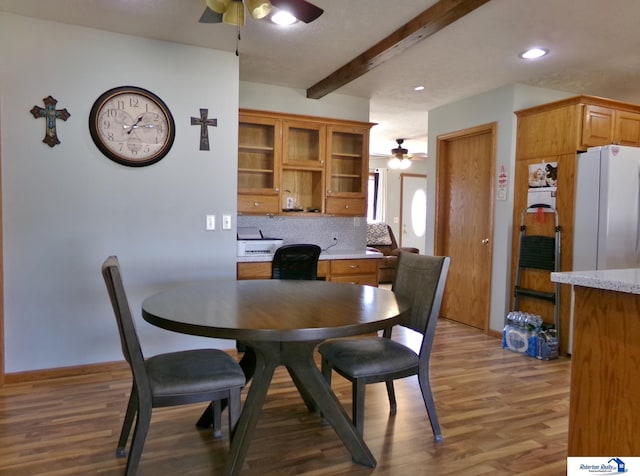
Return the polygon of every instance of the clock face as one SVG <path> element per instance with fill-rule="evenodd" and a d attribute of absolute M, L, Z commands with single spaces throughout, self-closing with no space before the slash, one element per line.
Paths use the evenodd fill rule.
<path fill-rule="evenodd" d="M 112 89 L 104 93 L 95 102 L 89 115 L 89 129 L 94 142 L 104 155 L 118 163 L 129 166 L 145 166 L 157 162 L 167 154 L 173 143 L 175 135 L 175 124 L 172 116 L 166 105 L 158 96 L 142 88 L 126 86 Z"/>

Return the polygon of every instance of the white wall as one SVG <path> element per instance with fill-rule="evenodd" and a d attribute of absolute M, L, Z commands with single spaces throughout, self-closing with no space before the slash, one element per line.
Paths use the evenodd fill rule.
<path fill-rule="evenodd" d="M 303 91 L 239 82 L 238 59 L 234 54 L 123 35 L 0 13 L 0 133 L 2 177 L 4 296 L 4 367 L 6 373 L 122 360 L 117 331 L 99 267 L 108 254 L 118 254 L 142 344 L 147 355 L 198 346 L 232 348 L 234 342 L 184 336 L 153 327 L 139 317 L 142 299 L 174 282 L 208 278 L 235 278 L 237 187 L 237 109 L 241 107 L 368 121 L 369 100 L 331 94 L 320 100 L 307 100 Z M 88 112 L 98 96 L 109 88 L 133 84 L 153 91 L 167 103 L 176 121 L 176 140 L 169 154 L 158 163 L 144 168 L 126 168 L 105 158 L 94 145 L 88 131 Z M 34 119 L 28 111 L 50 94 L 72 114 L 66 122 L 58 121 L 58 134 L 61 144 L 51 148 L 41 142 L 45 131 L 44 119 Z M 198 116 L 200 107 L 209 109 L 209 117 L 217 118 L 218 125 L 209 129 L 211 152 L 199 151 L 199 127 L 190 125 L 190 116 Z M 208 232 L 204 228 L 206 214 L 233 216 L 233 230 Z"/>
<path fill-rule="evenodd" d="M 330 94 L 320 99 L 306 99 L 306 90 L 287 88 L 265 84 L 253 83 L 242 81 L 240 85 L 240 107 L 244 108 L 314 116 L 368 122 L 369 118 L 369 99 L 337 94 Z"/>
<path fill-rule="evenodd" d="M 122 360 L 117 331 L 99 267 L 108 254 L 118 255 L 146 354 L 197 346 L 233 347 L 233 343 L 179 335 L 150 326 L 139 317 L 142 298 L 172 282 L 199 278 L 235 277 L 235 231 L 205 232 L 205 214 L 236 214 L 238 60 L 234 54 L 138 38 L 0 13 L 0 77 L 4 287 L 5 365 L 6 373 L 107 361 Z M 105 158 L 93 144 L 88 128 L 89 109 L 101 92 L 120 85 L 136 85 L 153 91 L 168 104 L 176 123 L 176 140 L 169 154 L 157 164 L 143 168 L 124 167 Z M 57 130 L 61 144 L 51 148 L 41 142 L 45 131 L 44 119 L 35 120 L 28 111 L 50 94 L 72 115 L 66 122 L 58 121 Z M 199 108 L 209 108 L 209 117 L 218 118 L 218 126 L 209 130 L 212 151 L 199 151 L 199 127 L 190 126 L 190 117 L 199 115 Z"/>
<path fill-rule="evenodd" d="M 576 94 L 519 85 L 509 85 L 429 111 L 429 139 L 428 150 L 433 151 L 430 155 L 435 159 L 436 153 L 437 136 L 485 124 L 497 122 L 496 165 L 496 175 L 504 165 L 508 175 L 508 192 L 506 201 L 495 201 L 494 215 L 492 281 L 490 313 L 490 329 L 499 332 L 502 328 L 512 292 L 510 285 L 511 239 L 513 204 L 513 179 L 514 175 L 517 119 L 514 111 L 573 96 Z M 428 160 L 427 235 L 426 253 L 432 253 L 434 245 L 434 229 L 436 160 Z"/>

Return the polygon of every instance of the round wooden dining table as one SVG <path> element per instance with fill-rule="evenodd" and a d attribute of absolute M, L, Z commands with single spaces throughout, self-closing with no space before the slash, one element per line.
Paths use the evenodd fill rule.
<path fill-rule="evenodd" d="M 238 474 L 242 467 L 260 411 L 276 368 L 281 365 L 286 366 L 303 398 L 308 399 L 330 424 L 351 454 L 354 462 L 371 467 L 376 467 L 376 460 L 321 374 L 314 360 L 314 350 L 317 344 L 325 339 L 351 336 L 373 332 L 395 325 L 410 306 L 409 302 L 388 290 L 369 286 L 319 281 L 267 280 L 216 280 L 177 285 L 145 299 L 142 304 L 142 317 L 153 325 L 176 332 L 193 335 L 240 340 L 255 353 L 255 369 L 251 370 L 253 380 L 249 388 L 238 423 L 232 433 L 231 447 L 224 474 L 229 475 Z"/>

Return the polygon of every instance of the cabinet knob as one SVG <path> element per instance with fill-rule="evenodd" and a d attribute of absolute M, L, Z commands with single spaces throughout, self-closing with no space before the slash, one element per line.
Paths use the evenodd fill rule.
<path fill-rule="evenodd" d="M 279 192 L 279 188 L 277 186 L 275 189 L 275 192 Z"/>
<path fill-rule="evenodd" d="M 349 205 L 345 205 L 345 209 L 348 209 L 349 207 Z"/>
<path fill-rule="evenodd" d="M 260 206 L 260 202 L 254 202 L 254 207 L 256 207 Z"/>

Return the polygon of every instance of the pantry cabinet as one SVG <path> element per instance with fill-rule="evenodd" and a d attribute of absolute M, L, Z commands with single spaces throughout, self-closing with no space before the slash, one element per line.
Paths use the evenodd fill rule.
<path fill-rule="evenodd" d="M 374 125 L 369 123 L 244 109 L 240 111 L 238 165 L 238 212 L 245 214 L 284 214 L 295 216 L 340 215 L 345 216 L 366 216 L 369 130 Z"/>
<path fill-rule="evenodd" d="M 561 228 L 560 271 L 571 271 L 573 264 L 573 251 L 575 196 L 577 164 L 577 153 L 586 151 L 588 147 L 610 144 L 640 146 L 640 105 L 633 104 L 590 96 L 577 96 L 571 98 L 517 111 L 517 128 L 512 243 L 511 290 L 515 284 L 522 212 L 528 205 L 530 167 L 547 163 L 555 163 L 557 176 L 555 202 Z M 560 321 L 561 349 L 566 351 L 568 344 L 571 297 L 568 287 L 562 287 L 560 295 Z M 554 288 L 547 271 L 527 270 L 522 273 L 521 287 L 552 292 Z M 540 217 L 533 212 L 524 217 L 528 235 L 549 235 L 549 218 Z M 553 314 L 553 304 L 539 300 L 523 299 L 520 303 L 522 310 L 544 316 L 550 321 Z"/>

